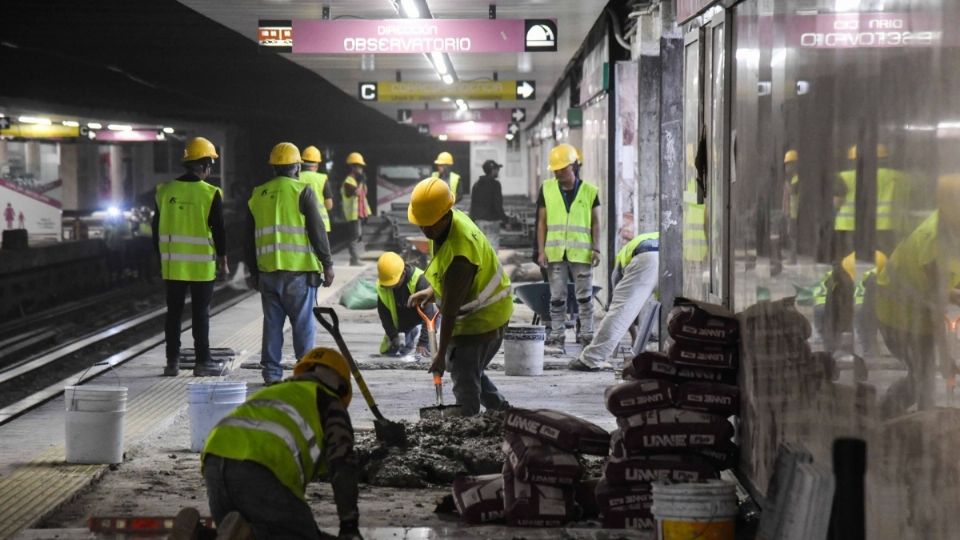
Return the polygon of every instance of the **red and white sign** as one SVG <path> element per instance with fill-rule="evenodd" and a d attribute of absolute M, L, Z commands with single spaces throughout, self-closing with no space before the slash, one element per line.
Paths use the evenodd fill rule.
<path fill-rule="evenodd" d="M 830 49 L 863 48 L 930 47 L 940 45 L 943 39 L 942 21 L 935 17 L 918 14 L 887 12 L 847 13 L 791 16 L 788 23 L 789 39 L 788 43 L 798 48 Z"/>
<path fill-rule="evenodd" d="M 0 178 L 0 225 L 4 230 L 11 229 L 26 229 L 31 236 L 40 236 L 59 239 L 61 235 L 62 217 L 61 202 L 22 187 L 13 182 Z"/>

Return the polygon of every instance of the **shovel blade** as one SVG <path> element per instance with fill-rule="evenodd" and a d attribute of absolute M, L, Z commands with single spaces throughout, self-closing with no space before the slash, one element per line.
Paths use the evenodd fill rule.
<path fill-rule="evenodd" d="M 392 446 L 403 446 L 406 442 L 406 433 L 405 426 L 402 424 L 385 420 L 374 420 L 374 426 L 376 438 L 384 444 Z"/>

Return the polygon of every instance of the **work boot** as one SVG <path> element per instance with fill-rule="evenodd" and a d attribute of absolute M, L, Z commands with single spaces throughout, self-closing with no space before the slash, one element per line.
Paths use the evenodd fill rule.
<path fill-rule="evenodd" d="M 255 540 L 252 529 L 246 520 L 241 516 L 239 512 L 234 511 L 227 514 L 218 527 L 217 540 Z"/>
<path fill-rule="evenodd" d="M 210 361 L 200 362 L 199 360 L 195 365 L 193 371 L 193 376 L 218 376 L 222 375 L 225 367 L 223 364 Z"/>
<path fill-rule="evenodd" d="M 176 358 L 172 359 L 167 359 L 165 367 L 163 371 L 163 376 L 174 377 L 179 374 L 179 359 Z"/>
<path fill-rule="evenodd" d="M 197 540 L 199 532 L 201 527 L 200 522 L 200 515 L 197 509 L 190 507 L 185 507 L 179 511 L 174 520 L 171 532 L 167 538 L 170 540 Z"/>
<path fill-rule="evenodd" d="M 580 371 L 591 372 L 600 371 L 601 367 L 596 367 L 590 366 L 583 362 L 579 358 L 575 358 L 568 363 L 568 369 L 575 371 Z"/>

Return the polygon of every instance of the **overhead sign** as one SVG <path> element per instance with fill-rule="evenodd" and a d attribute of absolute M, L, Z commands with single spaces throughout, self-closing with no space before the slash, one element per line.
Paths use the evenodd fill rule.
<path fill-rule="evenodd" d="M 39 124 L 13 124 L 8 127 L 0 130 L 0 135 L 25 138 L 63 138 L 78 137 L 80 134 L 80 128 L 55 124 L 51 125 Z"/>
<path fill-rule="evenodd" d="M 373 20 L 358 19 L 312 20 L 292 20 L 292 30 L 289 42 L 293 53 L 321 54 L 409 54 L 434 52 L 451 53 L 491 53 L 556 51 L 558 34 L 556 19 L 395 19 Z M 287 44 L 282 25 L 263 26 L 266 22 L 275 23 L 280 21 L 261 21 L 259 41 L 265 47 L 281 47 Z"/>
<path fill-rule="evenodd" d="M 430 133 L 437 134 L 445 134 L 449 136 L 476 135 L 494 135 L 502 137 L 506 133 L 508 128 L 506 123 L 496 122 L 479 122 L 470 121 L 466 122 L 449 122 L 433 123 L 429 124 Z"/>
<path fill-rule="evenodd" d="M 0 117 L 0 129 L 7 129 L 10 127 L 11 123 L 10 124 L 10 119 L 6 117 Z"/>
<path fill-rule="evenodd" d="M 513 135 L 515 135 L 520 132 L 520 128 L 519 124 L 515 123 L 510 123 L 507 128 L 507 132 Z"/>
<path fill-rule="evenodd" d="M 423 123 L 434 124 L 444 122 L 487 122 L 506 123 L 510 122 L 510 109 L 504 109 L 484 108 L 476 109 L 471 108 L 467 110 L 451 109 L 419 109 L 412 111 L 412 121 L 415 123 Z"/>
<path fill-rule="evenodd" d="M 499 101 L 530 100 L 535 99 L 535 81 L 499 80 L 501 81 L 459 81 L 449 85 L 441 82 L 396 82 L 392 81 L 360 82 L 358 86 L 358 98 L 363 101 L 395 102 L 410 101 L 435 101 L 443 98 Z"/>
<path fill-rule="evenodd" d="M 525 121 L 526 117 L 526 108 L 512 108 L 511 111 L 511 115 L 510 117 L 512 121 L 517 123 Z"/>
<path fill-rule="evenodd" d="M 258 43 L 261 48 L 271 50 L 275 52 L 291 52 L 293 44 L 293 32 L 291 20 L 260 20 L 258 26 Z"/>
<path fill-rule="evenodd" d="M 411 109 L 399 109 L 397 112 L 397 118 L 398 122 L 403 123 L 413 123 L 413 115 Z"/>

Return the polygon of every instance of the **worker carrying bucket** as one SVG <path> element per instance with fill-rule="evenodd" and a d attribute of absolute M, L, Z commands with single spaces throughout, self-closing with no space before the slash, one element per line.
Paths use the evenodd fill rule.
<path fill-rule="evenodd" d="M 349 367 L 343 355 L 331 348 L 314 348 L 295 365 L 293 377 L 259 391 L 219 422 L 209 435 L 201 459 L 210 510 L 221 534 L 232 529 L 230 538 L 321 538 L 311 509 L 304 499 L 306 485 L 324 474 L 332 485 L 340 524 L 338 539 L 359 539 L 358 487 L 359 467 L 353 450 L 354 434 L 347 408 L 353 395 Z M 196 537 L 199 528 L 197 510 L 185 509 L 178 516 L 175 530 L 184 538 Z"/>
<path fill-rule="evenodd" d="M 406 305 L 410 296 L 429 287 L 421 269 L 405 263 L 401 256 L 393 252 L 385 252 L 380 257 L 377 264 L 378 274 L 377 285 L 378 305 L 378 314 L 385 333 L 380 345 L 380 353 L 391 356 L 407 356 L 415 351 L 420 356 L 427 357 L 428 335 L 423 330 L 421 318 L 416 309 Z M 437 310 L 435 305 L 431 304 L 424 309 L 428 316 L 434 316 Z"/>

